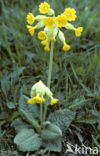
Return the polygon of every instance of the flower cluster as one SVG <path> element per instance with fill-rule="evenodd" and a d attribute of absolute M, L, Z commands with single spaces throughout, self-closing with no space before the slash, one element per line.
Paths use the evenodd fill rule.
<path fill-rule="evenodd" d="M 38 34 L 38 39 L 42 40 L 41 43 L 43 46 L 44 44 L 44 50 L 50 51 L 49 50 L 51 49 L 49 48 L 50 42 L 56 42 L 57 35 L 63 44 L 63 50 L 66 51 L 70 50 L 71 46 L 66 43 L 64 33 L 59 29 L 63 27 L 70 30 L 74 30 L 75 31 L 75 35 L 78 37 L 80 36 L 83 30 L 83 27 L 80 27 L 76 28 L 70 23 L 68 22 L 73 21 L 75 21 L 76 17 L 77 18 L 75 9 L 73 8 L 66 8 L 63 13 L 59 15 L 56 18 L 54 10 L 50 8 L 50 5 L 46 2 L 44 2 L 39 5 L 39 12 L 42 14 L 48 14 L 46 15 L 37 15 L 36 17 L 31 13 L 30 12 L 27 16 L 27 23 L 28 23 L 27 27 L 30 34 L 31 35 L 33 36 L 36 29 L 39 29 L 43 27 L 43 31 L 40 31 Z M 39 22 L 34 26 L 31 25 L 36 21 Z"/>
<path fill-rule="evenodd" d="M 58 99 L 53 98 L 52 93 L 49 88 L 45 86 L 41 80 L 34 85 L 33 86 L 31 90 L 31 98 L 27 101 L 29 104 L 40 103 L 45 102 L 44 96 L 47 95 L 51 100 L 51 105 L 53 105 L 58 102 Z"/>

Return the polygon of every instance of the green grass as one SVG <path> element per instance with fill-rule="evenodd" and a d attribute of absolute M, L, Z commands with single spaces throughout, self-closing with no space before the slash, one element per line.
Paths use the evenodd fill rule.
<path fill-rule="evenodd" d="M 72 7 L 76 9 L 78 17 L 75 22 L 75 26 L 83 26 L 84 30 L 83 34 L 80 38 L 76 38 L 73 32 L 64 30 L 64 35 L 65 33 L 67 43 L 71 44 L 71 50 L 68 52 L 63 52 L 61 48 L 62 44 L 58 41 L 54 49 L 54 59 L 52 77 L 51 88 L 56 98 L 59 98 L 59 105 L 55 105 L 52 109 L 56 109 L 65 107 L 75 111 L 77 115 L 75 119 L 66 133 L 68 134 L 67 140 L 73 143 L 78 143 L 85 142 L 91 147 L 96 146 L 100 146 L 99 134 L 100 130 L 100 49 L 100 16 L 99 6 L 100 8 L 99 0 L 94 0 L 90 1 L 86 0 L 76 0 L 68 1 L 62 0 L 58 2 L 57 0 L 47 0 L 48 3 L 50 3 L 51 7 L 56 10 L 56 14 L 60 14 L 66 7 Z M 11 126 L 12 121 L 19 115 L 17 111 L 17 106 L 21 92 L 29 97 L 31 87 L 34 83 L 41 79 L 45 84 L 47 83 L 48 69 L 48 65 L 49 53 L 44 51 L 42 46 L 37 38 L 37 33 L 35 33 L 34 38 L 30 36 L 26 28 L 26 16 L 28 12 L 32 12 L 36 15 L 39 14 L 38 9 L 38 5 L 44 1 L 34 0 L 18 0 L 20 1 L 14 0 L 0 0 L 0 67 L 0 79 L 1 81 L 0 94 L 0 151 L 2 156 L 12 156 L 11 152 L 15 150 L 17 156 L 25 154 L 19 152 L 16 147 L 13 143 L 13 139 L 15 135 L 15 131 Z"/>

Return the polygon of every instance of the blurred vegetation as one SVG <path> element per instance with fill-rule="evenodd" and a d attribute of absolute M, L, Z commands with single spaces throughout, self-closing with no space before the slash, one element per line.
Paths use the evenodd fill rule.
<path fill-rule="evenodd" d="M 66 133 L 66 138 L 64 138 L 65 143 L 67 141 L 79 144 L 83 142 L 91 147 L 96 146 L 100 148 L 100 82 L 100 15 L 100 5 L 99 0 L 94 0 L 90 1 L 86 0 L 72 0 L 70 1 L 62 0 L 58 2 L 57 0 L 46 0 L 56 12 L 58 15 L 67 7 L 72 7 L 76 9 L 78 18 L 75 22 L 75 26 L 83 26 L 84 30 L 83 34 L 80 38 L 76 38 L 72 31 L 63 30 L 66 37 L 66 42 L 71 45 L 71 50 L 68 52 L 63 52 L 61 43 L 58 40 L 55 46 L 54 51 L 54 59 L 52 77 L 51 89 L 54 93 L 55 97 L 59 99 L 59 104 L 54 106 L 52 109 L 56 109 L 65 107 L 76 112 L 76 118 L 68 129 Z M 13 142 L 13 139 L 15 135 L 15 131 L 11 126 L 12 121 L 20 115 L 17 111 L 19 98 L 23 92 L 24 95 L 30 96 L 30 90 L 32 85 L 36 82 L 41 79 L 45 84 L 47 83 L 48 69 L 48 65 L 49 53 L 44 51 L 42 46 L 37 38 L 37 33 L 35 33 L 34 38 L 30 36 L 26 28 L 26 16 L 29 12 L 33 12 L 35 15 L 39 14 L 38 6 L 43 0 L 18 0 L 0 0 L 0 83 L 0 149 L 0 156 L 11 156 L 15 155 L 20 156 L 27 154 L 19 152 Z"/>

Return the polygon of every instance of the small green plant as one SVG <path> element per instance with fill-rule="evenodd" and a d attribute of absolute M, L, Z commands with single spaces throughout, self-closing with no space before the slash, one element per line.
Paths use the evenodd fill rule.
<path fill-rule="evenodd" d="M 19 113 L 21 114 L 22 118 L 17 118 L 12 124 L 17 132 L 17 134 L 15 137 L 14 141 L 17 145 L 20 150 L 23 151 L 37 151 L 40 149 L 43 154 L 47 151 L 51 151 L 60 152 L 62 149 L 62 137 L 64 134 L 64 132 L 69 126 L 75 117 L 75 112 L 72 111 L 66 108 L 60 109 L 54 111 L 54 110 L 50 108 L 55 106 L 52 105 L 57 104 L 59 100 L 53 97 L 53 93 L 50 89 L 51 81 L 51 77 L 53 61 L 53 57 L 54 45 L 56 41 L 57 36 L 63 44 L 63 50 L 66 51 L 70 50 L 72 48 L 66 42 L 64 34 L 61 30 L 61 28 L 64 28 L 70 30 L 74 30 L 77 37 L 79 37 L 84 29 L 81 27 L 76 28 L 69 22 L 71 21 L 75 21 L 76 17 L 76 12 L 74 8 L 66 8 L 64 12 L 56 17 L 55 15 L 55 11 L 49 7 L 51 6 L 46 2 L 44 2 L 39 5 L 39 10 L 43 15 L 37 15 L 36 17 L 31 13 L 30 12 L 27 16 L 27 20 L 28 24 L 27 26 L 29 33 L 33 36 L 36 29 L 44 29 L 43 31 L 41 30 L 38 34 L 38 38 L 43 41 L 41 41 L 41 44 L 44 45 L 44 50 L 49 51 L 50 51 L 50 58 L 48 76 L 47 87 L 41 80 L 32 86 L 31 91 L 31 97 L 29 100 L 27 96 L 23 95 L 22 95 L 19 101 Z M 36 22 L 38 23 L 34 26 L 31 25 Z"/>

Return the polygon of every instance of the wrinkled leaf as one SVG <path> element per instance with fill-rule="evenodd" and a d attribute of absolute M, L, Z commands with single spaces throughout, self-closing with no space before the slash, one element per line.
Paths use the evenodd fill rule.
<path fill-rule="evenodd" d="M 52 141 L 48 140 L 50 141 L 46 140 L 42 143 L 44 144 L 43 145 L 47 151 L 61 152 L 62 148 L 61 138 L 57 138 L 59 139 L 56 139 Z"/>
<path fill-rule="evenodd" d="M 12 126 L 15 128 L 16 132 L 18 132 L 22 130 L 23 129 L 27 128 L 31 128 L 31 126 L 24 122 L 21 118 L 18 118 L 14 120 L 11 125 Z"/>
<path fill-rule="evenodd" d="M 8 108 L 12 109 L 16 108 L 15 103 L 10 101 L 8 101 L 7 104 Z"/>
<path fill-rule="evenodd" d="M 43 123 L 45 124 L 45 126 L 42 131 L 41 134 L 42 139 L 47 140 L 54 140 L 58 138 L 62 137 L 62 133 L 61 129 L 57 126 L 53 124 L 48 121 L 48 122 Z"/>
<path fill-rule="evenodd" d="M 73 112 L 67 109 L 61 109 L 56 111 L 52 113 L 51 112 L 48 118 L 48 120 L 52 122 L 53 124 L 57 125 L 60 129 L 65 130 L 69 127 L 72 121 L 74 120 L 75 116 L 75 112 Z"/>
<path fill-rule="evenodd" d="M 17 145 L 19 149 L 20 150 L 24 152 L 29 151 L 35 151 L 39 149 L 42 143 L 41 139 L 39 138 L 38 134 L 34 133 L 34 130 L 32 129 L 22 129 L 16 136 L 14 140 L 14 143 L 17 144 Z"/>

